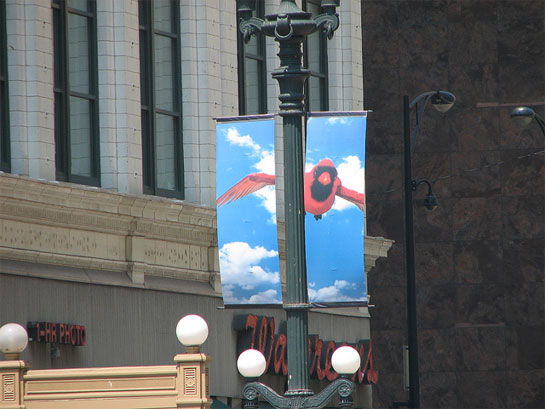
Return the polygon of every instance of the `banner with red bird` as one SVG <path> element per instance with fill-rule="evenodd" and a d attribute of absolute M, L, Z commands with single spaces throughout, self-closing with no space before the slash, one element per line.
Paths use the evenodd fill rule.
<path fill-rule="evenodd" d="M 275 125 L 273 115 L 248 118 L 218 118 L 216 129 L 216 162 L 217 222 L 219 257 L 224 304 L 232 306 L 249 304 L 258 305 L 282 304 L 276 213 L 274 141 L 275 135 Z"/>
<path fill-rule="evenodd" d="M 307 123 L 307 132 L 304 192 L 305 208 L 305 235 L 307 275 L 309 302 L 316 306 L 367 305 L 367 293 L 364 268 L 364 216 L 366 112 L 333 114 L 325 112 L 310 114 Z"/>
<path fill-rule="evenodd" d="M 336 114 L 328 113 L 309 114 L 307 125 L 306 156 L 304 181 L 306 261 L 309 302 L 317 307 L 356 305 L 367 305 L 367 295 L 364 268 L 364 217 L 366 112 Z M 216 174 L 218 242 L 224 304 L 229 305 L 241 305 L 252 304 L 269 305 L 282 303 L 276 217 L 274 142 L 274 119 L 267 115 L 267 119 L 218 118 L 217 131 L 217 169 Z"/>

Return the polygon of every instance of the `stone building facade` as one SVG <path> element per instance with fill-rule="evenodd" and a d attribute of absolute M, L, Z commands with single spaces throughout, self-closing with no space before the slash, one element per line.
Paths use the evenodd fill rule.
<path fill-rule="evenodd" d="M 44 368 L 166 364 L 180 348 L 172 332 L 181 315 L 196 313 L 208 319 L 211 336 L 202 349 L 213 357 L 210 374 L 212 395 L 235 407 L 244 383 L 236 371 L 236 334 L 231 325 L 237 315 L 251 313 L 286 320 L 283 310 L 222 310 L 216 230 L 215 191 L 215 117 L 239 115 L 236 1 L 163 0 L 152 3 L 142 0 L 46 0 L 26 1 L 0 0 L 1 102 L 1 126 L 0 221 L 0 323 L 41 321 L 86 325 L 88 341 L 84 347 L 32 343 L 21 357 L 37 369 Z M 341 26 L 327 46 L 328 106 L 329 110 L 363 110 L 361 1 L 344 1 L 339 9 Z M 369 315 L 366 308 L 311 313 L 309 332 L 337 342 L 356 342 L 369 337 Z M 166 117 L 173 118 L 173 145 L 156 146 L 167 160 L 148 164 L 145 134 L 150 128 L 155 142 Z M 277 86 L 269 74 L 278 64 L 276 44 L 267 38 L 266 68 L 267 112 L 277 112 Z M 366 270 L 371 269 L 377 258 L 385 256 L 392 241 L 366 237 Z M 140 58 L 151 35 L 156 42 L 172 42 L 172 73 L 157 59 L 167 48 L 152 47 L 151 60 Z M 156 103 L 170 84 L 181 87 L 171 109 Z M 176 191 L 158 182 L 160 172 L 169 166 L 176 170 Z M 359 385 L 355 396 L 358 407 L 371 407 L 370 386 Z M 152 22 L 142 17 L 146 6 L 160 4 L 175 5 L 165 15 L 159 6 Z M 176 166 L 169 162 L 167 146 L 181 155 Z M 147 105 L 145 86 L 153 90 L 156 106 Z M 265 1 L 265 13 L 274 12 L 281 1 Z M 268 379 L 282 391 L 283 379 Z M 152 111 L 154 126 L 142 119 Z M 150 69 L 164 76 L 145 77 Z M 148 169 L 153 174 L 150 187 L 146 182 Z"/>
<path fill-rule="evenodd" d="M 414 215 L 421 408 L 544 408 L 544 239 L 545 139 L 536 122 L 522 131 L 513 124 L 509 114 L 514 107 L 528 105 L 543 117 L 545 101 L 545 10 L 543 1 L 468 1 L 367 1 L 363 3 L 363 42 L 366 108 L 374 110 L 368 128 L 367 161 L 368 233 L 395 239 L 388 258 L 380 261 L 369 277 L 369 290 L 376 308 L 372 310 L 371 328 L 377 358 L 381 361 L 381 381 L 373 391 L 374 407 L 387 408 L 395 401 L 407 401 L 408 395 L 403 388 L 403 345 L 407 343 L 405 255 L 403 227 L 403 150 L 402 95 L 413 98 L 426 91 L 442 89 L 455 93 L 457 100 L 451 111 L 440 115 L 430 105 L 424 113 L 413 156 L 413 177 L 432 181 L 440 206 L 430 213 L 420 204 L 427 191 L 422 187 L 416 194 Z"/>

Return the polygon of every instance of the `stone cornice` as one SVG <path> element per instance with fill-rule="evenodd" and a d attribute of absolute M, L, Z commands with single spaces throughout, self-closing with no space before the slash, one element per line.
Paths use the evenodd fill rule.
<path fill-rule="evenodd" d="M 86 230 L 109 233 L 124 233 L 162 239 L 167 238 L 189 243 L 199 242 L 215 245 L 216 210 L 175 200 L 145 195 L 130 195 L 74 184 L 43 181 L 4 173 L 0 173 L 0 215 L 1 219 L 19 220 L 57 227 L 81 227 Z"/>
<path fill-rule="evenodd" d="M 383 257 L 387 257 L 387 253 L 395 241 L 381 237 L 377 237 L 365 236 L 364 242 L 365 264 L 365 268 L 366 272 L 372 269 L 375 265 L 377 259 Z"/>
<path fill-rule="evenodd" d="M 43 181 L 15 175 L 0 173 L 0 259 L 10 260 L 101 271 L 125 271 L 136 285 L 144 285 L 145 275 L 209 283 L 219 293 L 218 267 L 214 255 L 217 251 L 216 210 L 181 201 L 145 195 L 130 195 L 75 184 Z"/>

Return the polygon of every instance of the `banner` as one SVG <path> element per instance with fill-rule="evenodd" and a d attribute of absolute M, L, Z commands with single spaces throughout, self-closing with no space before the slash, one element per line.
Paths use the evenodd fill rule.
<path fill-rule="evenodd" d="M 310 115 L 307 124 L 307 133 L 305 175 L 305 212 L 306 258 L 309 302 L 318 306 L 367 305 L 367 298 L 364 264 L 364 201 L 365 179 L 365 146 L 366 112 L 333 114 L 325 112 Z"/>
<path fill-rule="evenodd" d="M 224 304 L 231 305 L 257 304 L 261 305 L 282 304 L 282 299 L 278 247 L 276 212 L 274 144 L 275 128 L 273 115 L 255 117 L 218 118 L 216 129 L 216 160 L 217 224 L 220 267 Z"/>

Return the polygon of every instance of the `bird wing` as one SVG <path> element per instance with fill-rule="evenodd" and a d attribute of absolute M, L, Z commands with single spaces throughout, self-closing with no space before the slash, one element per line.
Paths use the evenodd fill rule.
<path fill-rule="evenodd" d="M 339 190 L 336 192 L 337 196 L 349 201 L 357 206 L 360 210 L 364 211 L 364 194 L 355 191 L 347 188 L 343 186 L 341 186 Z"/>
<path fill-rule="evenodd" d="M 275 176 L 262 173 L 253 173 L 245 177 L 229 189 L 222 195 L 216 201 L 218 207 L 241 198 L 258 190 L 268 185 L 275 185 Z"/>

